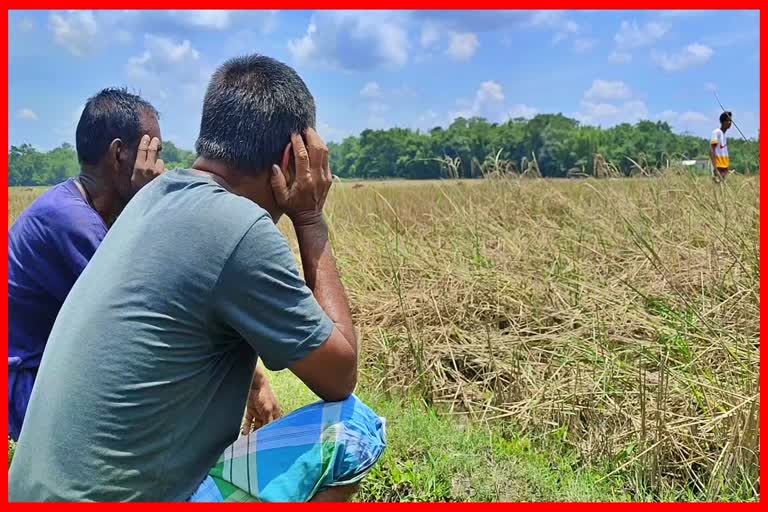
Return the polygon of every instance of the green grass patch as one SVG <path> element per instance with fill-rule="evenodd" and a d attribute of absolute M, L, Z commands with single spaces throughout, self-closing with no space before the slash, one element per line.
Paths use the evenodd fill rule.
<path fill-rule="evenodd" d="M 625 501 L 632 498 L 623 492 L 621 482 L 613 479 L 600 480 L 606 473 L 583 467 L 574 452 L 564 444 L 536 448 L 531 440 L 479 422 L 466 421 L 460 417 L 445 415 L 415 399 L 388 399 L 361 388 L 357 395 L 381 416 L 386 417 L 388 446 L 384 455 L 361 485 L 355 501 L 415 502 L 440 501 Z M 288 372 L 270 373 L 270 380 L 286 414 L 302 406 L 316 401 L 316 397 L 297 379 Z"/>

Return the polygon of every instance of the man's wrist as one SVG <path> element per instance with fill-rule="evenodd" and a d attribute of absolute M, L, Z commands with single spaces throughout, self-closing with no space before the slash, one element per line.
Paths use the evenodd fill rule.
<path fill-rule="evenodd" d="M 257 389 L 261 387 L 266 381 L 267 383 L 266 375 L 261 367 L 257 366 L 254 371 L 251 383 L 251 389 Z"/>
<path fill-rule="evenodd" d="M 297 232 L 301 230 L 320 230 L 327 231 L 327 226 L 322 212 L 302 212 L 290 216 L 293 225 Z"/>

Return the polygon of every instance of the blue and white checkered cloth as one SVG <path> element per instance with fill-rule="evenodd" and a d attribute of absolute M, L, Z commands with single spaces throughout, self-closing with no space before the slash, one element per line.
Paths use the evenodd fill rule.
<path fill-rule="evenodd" d="M 355 396 L 351 396 L 342 402 L 319 402 L 306 406 L 239 439 L 227 448 L 190 500 L 194 502 L 306 502 L 323 489 L 357 483 L 367 474 L 382 455 L 386 446 L 385 420 L 378 416 Z"/>

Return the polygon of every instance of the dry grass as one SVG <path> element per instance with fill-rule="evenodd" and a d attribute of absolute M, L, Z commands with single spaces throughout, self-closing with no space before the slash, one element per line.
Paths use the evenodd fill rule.
<path fill-rule="evenodd" d="M 365 373 L 382 391 L 416 391 L 435 403 L 445 403 L 455 412 L 508 422 L 528 432 L 553 434 L 574 445 L 584 461 L 613 461 L 616 473 L 628 477 L 638 497 L 754 498 L 758 497 L 759 339 L 758 179 L 734 179 L 722 190 L 708 180 L 669 175 L 663 178 L 587 181 L 502 180 L 338 188 L 330 200 L 329 214 L 335 249 L 363 339 Z"/>
<path fill-rule="evenodd" d="M 26 207 L 34 201 L 38 197 L 47 190 L 47 187 L 13 187 L 9 189 L 9 212 L 8 225 L 11 226 Z"/>
<path fill-rule="evenodd" d="M 328 213 L 335 250 L 363 341 L 363 369 L 368 387 L 387 393 L 416 392 L 458 414 L 466 414 L 574 445 L 583 462 L 608 461 L 638 499 L 757 499 L 759 492 L 759 316 L 758 179 L 733 178 L 726 187 L 714 187 L 710 180 L 667 175 L 662 178 L 576 181 L 516 180 L 452 181 L 409 184 L 337 184 L 329 200 Z M 16 205 L 29 200 L 11 192 L 9 221 L 15 218 Z"/>

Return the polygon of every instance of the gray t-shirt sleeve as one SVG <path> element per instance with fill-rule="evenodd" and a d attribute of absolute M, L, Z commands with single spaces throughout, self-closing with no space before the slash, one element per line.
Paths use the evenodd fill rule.
<path fill-rule="evenodd" d="M 213 306 L 217 319 L 234 329 L 252 346 L 267 368 L 274 370 L 284 369 L 299 361 L 325 342 L 331 335 L 334 325 L 322 309 L 299 274 L 295 258 L 286 240 L 268 216 L 263 216 L 253 224 L 234 250 L 224 266 L 215 290 Z"/>

